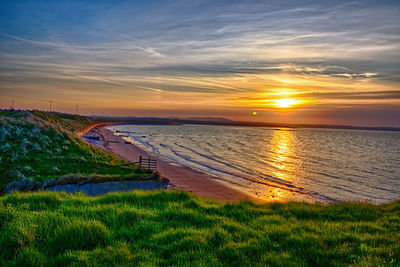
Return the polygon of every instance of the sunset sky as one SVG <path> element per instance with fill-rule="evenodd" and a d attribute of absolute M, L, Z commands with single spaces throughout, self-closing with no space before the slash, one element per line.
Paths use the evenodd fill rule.
<path fill-rule="evenodd" d="M 13 99 L 17 108 L 32 109 L 48 109 L 50 99 L 57 111 L 74 113 L 77 104 L 81 114 L 174 117 L 223 117 L 236 120 L 273 122 L 338 124 L 370 126 L 400 126 L 400 1 L 101 1 L 30 1 L 0 0 L 0 108 L 8 108 Z"/>

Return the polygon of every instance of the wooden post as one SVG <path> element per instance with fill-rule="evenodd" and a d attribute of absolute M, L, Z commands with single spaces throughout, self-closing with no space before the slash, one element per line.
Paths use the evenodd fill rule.
<path fill-rule="evenodd" d="M 142 156 L 140 156 L 139 159 L 139 168 L 143 167 L 142 166 Z"/>

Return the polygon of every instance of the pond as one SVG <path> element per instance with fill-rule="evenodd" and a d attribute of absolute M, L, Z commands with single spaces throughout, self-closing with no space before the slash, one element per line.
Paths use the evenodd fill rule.
<path fill-rule="evenodd" d="M 115 181 L 96 183 L 89 183 L 81 185 L 77 184 L 73 184 L 57 185 L 46 188 L 45 190 L 52 191 L 73 193 L 78 192 L 83 192 L 90 196 L 97 196 L 102 195 L 113 192 L 126 192 L 134 190 L 155 190 L 166 189 L 168 185 L 168 181 L 152 180 L 139 181 L 137 180 L 125 180 L 123 181 Z"/>

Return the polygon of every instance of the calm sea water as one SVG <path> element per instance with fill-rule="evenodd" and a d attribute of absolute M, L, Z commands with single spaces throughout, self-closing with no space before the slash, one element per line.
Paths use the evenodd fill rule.
<path fill-rule="evenodd" d="M 311 129 L 305 128 L 295 129 L 192 125 L 167 126 L 163 125 L 121 125 L 108 128 L 120 131 L 131 138 L 135 143 L 148 151 L 170 160 L 211 174 L 235 185 L 261 198 L 268 198 L 273 191 L 274 197 L 283 199 L 290 196 L 292 191 L 324 200 L 333 200 L 370 201 L 376 203 L 384 203 L 400 198 L 400 132 L 323 129 Z"/>

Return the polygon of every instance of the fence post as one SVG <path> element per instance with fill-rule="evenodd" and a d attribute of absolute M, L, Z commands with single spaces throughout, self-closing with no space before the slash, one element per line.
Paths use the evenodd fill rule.
<path fill-rule="evenodd" d="M 142 166 L 142 156 L 140 156 L 139 159 L 139 168 L 143 167 Z"/>

